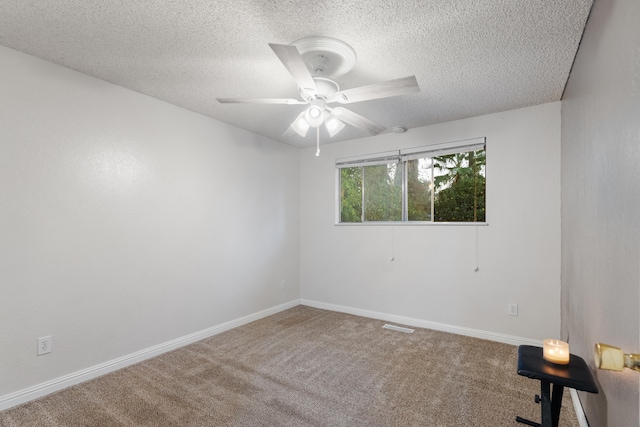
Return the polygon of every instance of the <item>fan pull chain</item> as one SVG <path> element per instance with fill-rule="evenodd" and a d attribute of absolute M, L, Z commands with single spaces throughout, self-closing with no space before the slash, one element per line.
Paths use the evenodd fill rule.
<path fill-rule="evenodd" d="M 478 233 L 478 227 L 477 225 L 473 228 L 475 228 L 475 263 L 476 265 L 474 270 L 476 273 L 479 272 L 479 262 L 478 260 L 479 256 L 479 252 Z"/>
<path fill-rule="evenodd" d="M 319 142 L 319 127 L 320 126 L 316 127 L 317 131 L 317 147 L 316 156 L 318 156 L 320 155 Z"/>

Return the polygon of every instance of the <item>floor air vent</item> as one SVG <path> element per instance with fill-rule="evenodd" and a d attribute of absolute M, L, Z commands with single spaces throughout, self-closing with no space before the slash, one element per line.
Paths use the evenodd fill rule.
<path fill-rule="evenodd" d="M 383 327 L 383 328 L 406 333 L 412 333 L 416 330 L 408 328 L 407 328 L 389 324 L 385 324 Z"/>

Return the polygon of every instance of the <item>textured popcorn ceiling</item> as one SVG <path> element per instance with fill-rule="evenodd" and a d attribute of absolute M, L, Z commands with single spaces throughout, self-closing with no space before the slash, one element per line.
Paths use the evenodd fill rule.
<path fill-rule="evenodd" d="M 286 44 L 307 36 L 328 36 L 344 40 L 355 49 L 358 59 L 353 71 L 336 79 L 342 90 L 415 74 L 422 92 L 399 97 L 351 104 L 346 107 L 386 127 L 401 125 L 410 128 L 560 100 L 593 0 L 416 0 L 312 1 L 292 0 L 128 0 L 0 0 L 0 44 L 44 59 L 286 143 L 303 146 L 315 144 L 315 132 L 305 137 L 282 138 L 282 133 L 305 106 L 301 105 L 221 105 L 215 97 L 298 97 L 296 84 L 267 44 L 271 42 Z M 365 132 L 348 127 L 332 139 L 321 133 L 324 143 L 368 136 Z"/>

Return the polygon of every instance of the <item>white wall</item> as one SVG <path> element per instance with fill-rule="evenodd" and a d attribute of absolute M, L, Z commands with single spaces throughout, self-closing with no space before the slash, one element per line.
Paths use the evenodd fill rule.
<path fill-rule="evenodd" d="M 640 353 L 640 25 L 640 3 L 636 0 L 595 1 L 567 86 L 562 103 L 562 335 L 569 338 L 572 350 L 583 357 L 593 366 L 593 346 L 598 341 L 621 347 L 628 352 Z M 594 370 L 600 389 L 598 394 L 580 393 L 591 426 L 640 426 L 640 375 L 633 371 L 617 372 Z"/>
<path fill-rule="evenodd" d="M 0 396 L 110 360 L 299 298 L 299 223 L 298 150 L 159 101 L 0 46 L 0 261 Z M 53 335 L 53 353 L 36 357 L 36 337 Z M 286 280 L 287 290 L 280 291 L 281 279 Z"/>
<path fill-rule="evenodd" d="M 471 329 L 536 340 L 560 336 L 560 102 L 415 129 L 403 134 L 387 134 L 324 146 L 320 157 L 314 157 L 315 148 L 303 149 L 300 155 L 301 197 L 301 244 L 300 265 L 301 298 L 319 303 L 338 305 Z M 487 226 L 335 226 L 335 158 L 478 137 L 487 137 Z M 519 317 L 507 316 L 508 302 L 519 303 Z M 473 272 L 476 265 L 476 231 L 478 235 L 479 272 Z"/>

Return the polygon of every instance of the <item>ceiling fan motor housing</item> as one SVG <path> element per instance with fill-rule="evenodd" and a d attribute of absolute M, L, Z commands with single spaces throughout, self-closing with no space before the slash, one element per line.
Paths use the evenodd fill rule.
<path fill-rule="evenodd" d="M 321 77 L 312 77 L 315 83 L 317 88 L 317 94 L 310 93 L 304 89 L 300 88 L 300 95 L 304 100 L 309 101 L 316 99 L 329 100 L 333 98 L 336 93 L 340 90 L 339 85 L 334 81 L 330 79 Z"/>

